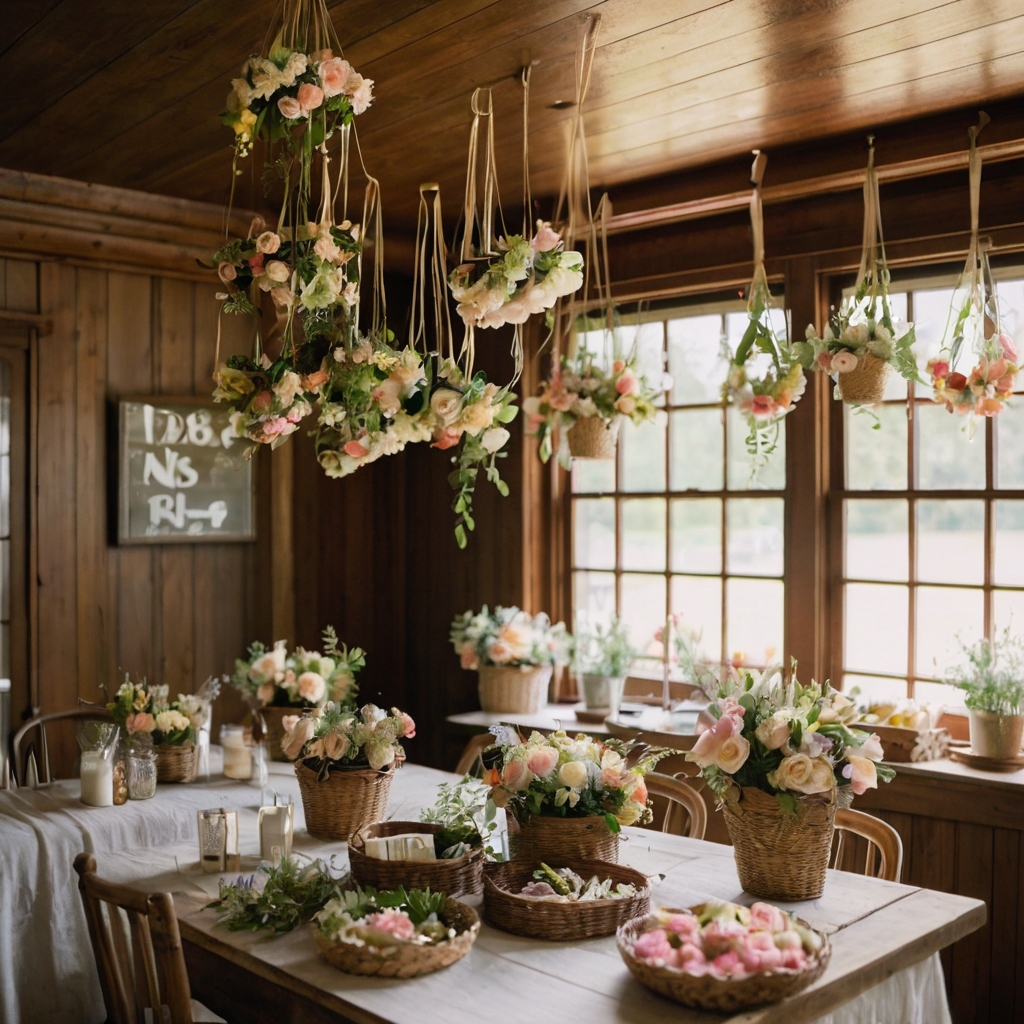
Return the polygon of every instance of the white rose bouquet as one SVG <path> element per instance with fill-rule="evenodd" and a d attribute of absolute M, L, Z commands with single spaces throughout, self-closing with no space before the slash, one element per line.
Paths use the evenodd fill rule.
<path fill-rule="evenodd" d="M 802 685 L 793 677 L 787 684 L 778 665 L 760 674 L 752 671 L 730 672 L 708 692 L 713 701 L 702 715 L 704 728 L 686 759 L 697 763 L 710 788 L 722 799 L 729 799 L 733 787 L 752 788 L 774 795 L 785 812 L 796 813 L 796 799 L 807 794 L 840 799 L 845 802 L 895 775 L 891 768 L 878 764 L 884 753 L 878 736 L 851 727 L 849 723 L 857 717 L 856 704 L 827 684 Z"/>
<path fill-rule="evenodd" d="M 556 663 L 564 664 L 569 661 L 572 645 L 572 637 L 561 622 L 552 625 L 548 616 L 542 612 L 534 617 L 514 606 L 508 607 L 496 606 L 492 613 L 485 604 L 479 613 L 468 611 L 454 619 L 450 632 L 450 639 L 464 669 L 475 670 L 481 665 L 504 666 L 538 666 Z"/>
<path fill-rule="evenodd" d="M 611 832 L 617 833 L 623 825 L 647 824 L 652 817 L 644 778 L 670 750 L 650 748 L 634 766 L 628 768 L 626 757 L 636 744 L 611 739 L 601 743 L 583 734 L 571 737 L 561 730 L 546 736 L 534 731 L 525 743 L 510 727 L 494 727 L 500 733 L 497 744 L 484 751 L 485 782 L 492 786 L 491 796 L 496 806 L 505 807 L 522 823 L 530 815 L 569 817 L 604 816 Z"/>
<path fill-rule="evenodd" d="M 118 690 L 114 701 L 107 703 L 107 709 L 130 743 L 174 746 L 195 742 L 197 731 L 210 714 L 210 702 L 200 695 L 179 695 L 177 700 L 169 701 L 167 686 L 150 686 L 145 679 L 133 684 L 126 673 L 125 681 Z"/>

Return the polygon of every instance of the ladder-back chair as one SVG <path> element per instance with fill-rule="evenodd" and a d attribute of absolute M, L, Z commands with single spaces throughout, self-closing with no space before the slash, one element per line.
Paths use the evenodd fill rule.
<path fill-rule="evenodd" d="M 707 823 L 707 809 L 702 796 L 688 783 L 672 776 L 651 772 L 645 778 L 648 795 L 665 799 L 668 803 L 661 828 L 663 832 L 698 839 L 704 839 Z"/>
<path fill-rule="evenodd" d="M 898 883 L 901 877 L 903 854 L 902 842 L 898 832 L 886 822 L 867 813 L 850 809 L 840 809 L 836 811 L 835 826 L 836 835 L 830 866 Z M 848 838 L 851 834 L 866 840 L 867 849 L 862 872 L 843 867 L 845 851 L 849 862 Z"/>
<path fill-rule="evenodd" d="M 30 763 L 35 765 L 35 784 L 45 785 L 53 781 L 51 769 L 47 725 L 70 720 L 84 725 L 88 721 L 110 721 L 110 714 L 103 708 L 76 708 L 69 710 L 49 713 L 37 716 L 24 723 L 15 734 L 12 743 L 12 782 L 23 787 L 31 783 Z"/>

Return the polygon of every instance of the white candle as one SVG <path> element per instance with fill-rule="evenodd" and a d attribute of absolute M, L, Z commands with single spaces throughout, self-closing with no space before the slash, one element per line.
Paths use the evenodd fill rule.
<path fill-rule="evenodd" d="M 113 770 L 112 759 L 104 757 L 101 751 L 84 751 L 81 756 L 81 801 L 89 806 L 105 807 L 113 805 Z"/>
<path fill-rule="evenodd" d="M 289 857 L 291 853 L 293 833 L 293 805 L 262 806 L 259 811 L 258 822 L 261 860 L 277 865 L 283 857 Z"/>

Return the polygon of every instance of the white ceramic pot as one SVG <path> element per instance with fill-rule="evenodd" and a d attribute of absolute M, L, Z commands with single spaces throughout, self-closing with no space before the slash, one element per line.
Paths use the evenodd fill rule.
<path fill-rule="evenodd" d="M 587 710 L 607 709 L 610 718 L 617 716 L 621 703 L 624 685 L 624 677 L 609 677 L 597 675 L 583 674 L 582 679 L 583 696 Z"/>
<path fill-rule="evenodd" d="M 1019 756 L 1021 752 L 1022 735 L 1024 737 L 1024 715 L 1001 715 L 991 712 L 970 709 L 970 740 L 972 752 L 977 755 L 994 759 L 1005 760 Z"/>

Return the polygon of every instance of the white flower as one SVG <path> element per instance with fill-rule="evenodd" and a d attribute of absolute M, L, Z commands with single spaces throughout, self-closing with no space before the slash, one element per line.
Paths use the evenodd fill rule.
<path fill-rule="evenodd" d="M 191 722 L 187 716 L 176 710 L 169 709 L 159 712 L 156 716 L 156 729 L 162 733 L 169 733 L 173 732 L 184 731 L 190 728 Z"/>
<path fill-rule="evenodd" d="M 434 392 L 430 400 L 431 410 L 441 421 L 443 425 L 449 426 L 458 418 L 461 408 L 462 396 L 459 392 L 449 389 L 441 388 Z"/>
<path fill-rule="evenodd" d="M 484 449 L 492 454 L 500 450 L 510 438 L 510 432 L 506 429 L 502 427 L 492 427 L 483 433 L 480 439 L 481 444 Z"/>
<path fill-rule="evenodd" d="M 832 358 L 832 368 L 835 372 L 840 373 L 850 372 L 856 368 L 859 361 L 856 355 L 851 352 L 844 350 L 834 354 Z"/>
<path fill-rule="evenodd" d="M 272 390 L 285 407 L 291 406 L 302 390 L 301 377 L 293 371 L 289 370 L 284 373 L 279 381 L 272 386 Z"/>
<path fill-rule="evenodd" d="M 265 268 L 267 277 L 271 280 L 278 283 L 283 283 L 288 281 L 291 275 L 291 271 L 287 264 L 281 261 L 274 260 L 267 263 Z"/>
<path fill-rule="evenodd" d="M 559 781 L 564 785 L 575 789 L 579 789 L 587 785 L 588 773 L 586 765 L 579 761 L 568 761 L 559 770 L 558 777 Z"/>

